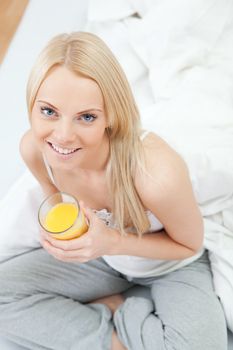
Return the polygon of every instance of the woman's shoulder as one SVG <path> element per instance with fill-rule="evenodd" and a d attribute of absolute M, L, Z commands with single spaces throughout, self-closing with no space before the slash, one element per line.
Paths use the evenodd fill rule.
<path fill-rule="evenodd" d="M 169 150 L 174 151 L 174 149 L 161 137 L 153 131 L 143 129 L 141 132 L 140 137 L 141 140 L 143 144 L 145 151 L 155 150 L 159 148 L 159 149 L 164 150 Z"/>
<path fill-rule="evenodd" d="M 139 193 L 143 192 L 147 192 L 156 191 L 157 196 L 159 193 L 163 194 L 166 193 L 176 186 L 179 186 L 184 179 L 187 179 L 188 175 L 188 170 L 185 162 L 181 156 L 163 139 L 158 135 L 153 132 L 149 132 L 142 141 L 143 142 L 144 158 L 144 166 L 139 168 L 136 173 L 135 182 L 136 187 Z"/>
<path fill-rule="evenodd" d="M 183 159 L 172 146 L 168 144 L 165 140 L 155 133 L 153 132 L 148 131 L 144 131 L 141 138 L 143 145 L 144 155 L 145 157 L 146 165 L 150 166 L 150 169 L 154 164 L 157 168 L 158 165 L 163 166 L 169 166 L 171 161 L 174 162 L 180 162 L 184 163 Z"/>
<path fill-rule="evenodd" d="M 29 130 L 25 132 L 20 142 L 20 152 L 23 159 L 29 169 L 38 181 L 47 195 L 51 194 L 58 191 L 56 187 L 53 183 L 51 179 L 49 172 L 48 174 L 49 167 L 47 168 L 44 157 L 42 153 L 36 144 L 34 138 L 34 137 L 32 132 L 30 128 Z"/>
<path fill-rule="evenodd" d="M 21 138 L 19 146 L 20 153 L 23 159 L 26 163 L 26 164 L 31 163 L 32 163 L 37 159 L 42 157 L 42 155 L 40 151 L 38 149 L 35 143 L 32 131 L 31 129 L 30 129 L 26 131 Z"/>

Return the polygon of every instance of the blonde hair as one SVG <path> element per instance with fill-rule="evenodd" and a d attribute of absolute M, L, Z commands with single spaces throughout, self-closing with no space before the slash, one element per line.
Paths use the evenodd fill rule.
<path fill-rule="evenodd" d="M 76 32 L 69 34 L 60 34 L 52 39 L 40 54 L 30 75 L 27 87 L 27 101 L 29 116 L 31 115 L 32 110 L 36 97 L 39 88 L 51 69 L 57 65 L 63 65 L 72 71 L 91 79 L 95 81 L 101 90 L 103 96 L 108 123 L 107 133 L 109 137 L 110 145 L 110 157 L 107 175 L 109 190 L 112 195 L 112 204 L 113 214 L 117 224 L 121 232 L 125 232 L 125 228 L 130 226 L 134 227 L 139 235 L 148 230 L 149 226 L 149 222 L 144 208 L 135 188 L 134 181 L 136 170 L 144 165 L 143 147 L 140 138 L 141 129 L 139 113 L 130 87 L 126 77 L 121 67 L 112 52 L 100 38 L 93 34 L 85 32 Z"/>

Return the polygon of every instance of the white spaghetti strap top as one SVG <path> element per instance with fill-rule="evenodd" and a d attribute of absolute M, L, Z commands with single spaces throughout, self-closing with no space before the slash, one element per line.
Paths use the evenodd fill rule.
<path fill-rule="evenodd" d="M 144 130 L 140 137 L 140 138 L 142 142 L 145 138 L 150 132 L 151 131 L 145 130 Z"/>
<path fill-rule="evenodd" d="M 48 173 L 50 179 L 52 183 L 56 186 L 54 178 L 51 167 L 49 165 L 45 156 L 43 154 L 43 157 L 44 163 Z"/>

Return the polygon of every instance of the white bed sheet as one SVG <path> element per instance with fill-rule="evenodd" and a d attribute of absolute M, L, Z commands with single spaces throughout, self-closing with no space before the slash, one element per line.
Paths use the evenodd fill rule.
<path fill-rule="evenodd" d="M 17 240 L 17 236 L 9 242 L 7 233 L 14 229 L 14 223 L 6 222 L 6 230 L 0 235 L 0 260 L 34 247 L 39 245 L 34 223 L 36 208 L 41 199 L 41 194 L 37 185 L 30 174 L 24 174 L 25 168 L 18 154 L 18 142 L 23 132 L 28 126 L 25 99 L 25 85 L 29 71 L 37 54 L 51 36 L 60 32 L 85 29 L 95 32 L 109 44 L 124 68 L 132 87 L 141 112 L 144 128 L 153 130 L 169 142 L 184 157 L 188 164 L 196 196 L 204 217 L 206 230 L 205 245 L 209 249 L 216 290 L 222 297 L 227 317 L 232 329 L 233 319 L 232 301 L 233 291 L 233 256 L 232 252 L 233 232 L 233 95 L 233 51 L 232 47 L 233 33 L 233 4 L 231 0 L 193 0 L 188 2 L 184 0 L 136 1 L 129 0 L 122 1 L 112 0 L 111 5 L 105 0 L 92 0 L 88 2 L 69 0 L 69 8 L 64 0 L 39 1 L 31 0 L 26 13 L 0 70 L 0 95 L 2 99 L 3 126 L 0 136 L 1 148 L 8 152 L 1 152 L 1 161 L 4 166 L 1 172 L 0 191 L 0 215 L 7 215 L 6 208 L 14 202 L 17 194 L 22 199 L 23 207 L 31 216 L 31 226 L 30 235 L 24 237 L 24 246 Z M 21 213 L 22 207 L 15 205 L 15 218 Z M 23 232 L 24 223 L 22 219 L 19 234 Z M 143 18 L 130 16 L 136 12 Z M 13 183 L 15 188 L 8 192 Z M 29 206 L 32 201 L 34 210 Z"/>

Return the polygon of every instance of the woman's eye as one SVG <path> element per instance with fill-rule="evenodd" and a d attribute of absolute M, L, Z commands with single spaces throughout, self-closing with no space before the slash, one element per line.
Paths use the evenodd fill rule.
<path fill-rule="evenodd" d="M 51 108 L 47 107 L 41 107 L 41 111 L 43 115 L 44 113 L 44 115 L 49 117 L 54 116 L 56 112 Z"/>
<path fill-rule="evenodd" d="M 86 122 L 90 123 L 94 121 L 96 118 L 96 116 L 92 114 L 83 114 L 80 118 Z"/>

